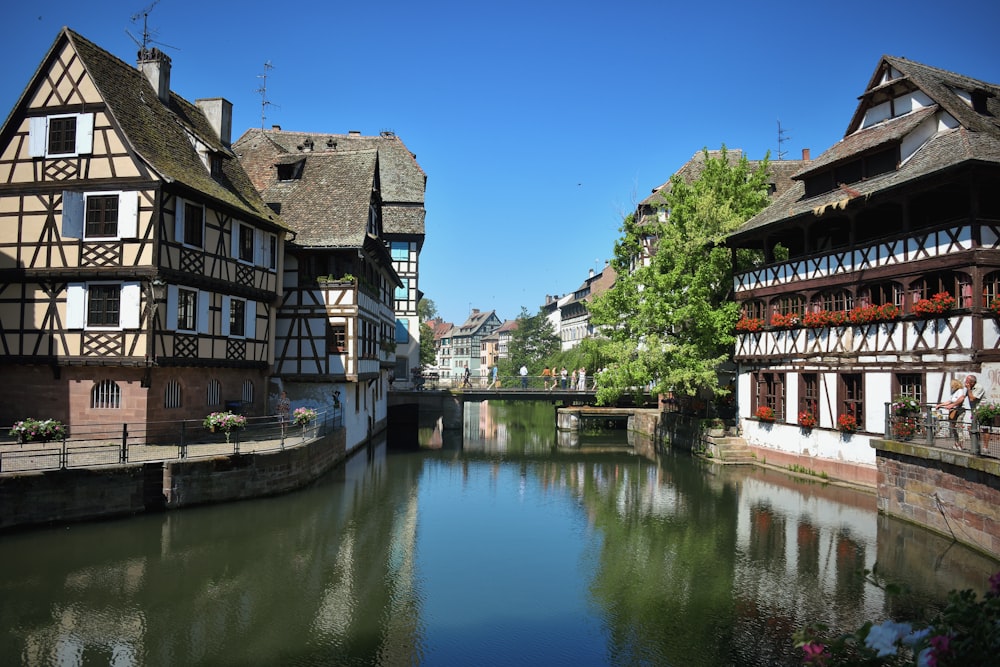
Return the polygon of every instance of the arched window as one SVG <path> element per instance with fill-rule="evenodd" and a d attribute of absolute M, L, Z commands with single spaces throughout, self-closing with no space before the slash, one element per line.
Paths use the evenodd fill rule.
<path fill-rule="evenodd" d="M 822 310 L 829 312 L 843 312 L 851 310 L 854 305 L 854 301 L 852 293 L 845 289 L 839 289 L 837 290 L 829 290 L 818 295 L 816 301 L 819 301 Z"/>
<path fill-rule="evenodd" d="M 989 307 L 993 300 L 1000 296 L 1000 271 L 995 271 L 985 275 L 983 281 L 983 307 Z"/>
<path fill-rule="evenodd" d="M 857 297 L 858 305 L 865 306 L 879 306 L 890 304 L 902 308 L 903 292 L 902 287 L 898 283 L 890 282 L 884 282 L 882 283 L 874 283 L 865 285 L 859 288 Z"/>
<path fill-rule="evenodd" d="M 219 380 L 215 379 L 210 379 L 207 385 L 206 401 L 206 405 L 210 407 L 220 406 L 221 402 L 221 384 Z"/>
<path fill-rule="evenodd" d="M 911 310 L 914 304 L 921 299 L 930 299 L 936 294 L 944 292 L 956 299 L 956 307 L 963 308 L 972 306 L 972 292 L 971 279 L 968 274 L 951 271 L 942 271 L 925 275 L 912 283 L 909 292 L 909 306 Z"/>
<path fill-rule="evenodd" d="M 174 379 L 168 381 L 165 387 L 164 394 L 164 408 L 179 408 L 182 404 L 181 386 L 178 380 Z"/>
<path fill-rule="evenodd" d="M 117 383 L 108 379 L 94 385 L 91 394 L 91 408 L 98 409 L 119 409 L 121 406 L 121 390 Z"/>
<path fill-rule="evenodd" d="M 802 315 L 805 311 L 805 299 L 800 295 L 794 294 L 783 296 L 772 302 L 772 314 L 790 315 L 795 314 Z"/>
<path fill-rule="evenodd" d="M 765 319 L 766 307 L 763 300 L 751 300 L 743 303 L 742 306 L 742 316 L 749 319 Z"/>

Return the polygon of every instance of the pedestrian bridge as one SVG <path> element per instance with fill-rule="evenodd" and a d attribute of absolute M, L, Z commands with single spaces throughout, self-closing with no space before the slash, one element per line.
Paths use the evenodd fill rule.
<path fill-rule="evenodd" d="M 394 420 L 416 420 L 421 416 L 443 416 L 444 428 L 462 428 L 464 404 L 468 402 L 497 401 L 549 401 L 556 407 L 583 406 L 596 406 L 596 394 L 594 390 L 545 389 L 537 388 L 503 387 L 497 388 L 434 389 L 405 390 L 393 389 L 388 394 L 388 405 L 390 412 L 390 430 Z M 637 408 L 657 406 L 657 397 L 644 394 L 640 402 L 636 403 L 631 395 L 622 396 L 615 406 L 607 406 L 607 408 Z"/>

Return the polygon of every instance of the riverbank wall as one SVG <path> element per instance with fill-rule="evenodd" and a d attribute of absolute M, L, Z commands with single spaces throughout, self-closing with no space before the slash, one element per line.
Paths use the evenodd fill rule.
<path fill-rule="evenodd" d="M 345 429 L 341 428 L 301 445 L 280 451 L 231 455 L 208 458 L 44 471 L 0 477 L 0 531 L 29 526 L 111 518 L 156 511 L 167 511 L 203 504 L 225 502 L 284 493 L 306 486 L 344 460 L 347 454 Z"/>

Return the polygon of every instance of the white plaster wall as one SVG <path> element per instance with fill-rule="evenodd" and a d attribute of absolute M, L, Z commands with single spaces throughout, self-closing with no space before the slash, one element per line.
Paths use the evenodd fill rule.
<path fill-rule="evenodd" d="M 871 436 L 863 434 L 845 435 L 835 430 L 816 428 L 806 431 L 794 424 L 764 424 L 752 419 L 743 419 L 743 436 L 748 444 L 761 447 L 798 455 L 809 456 L 849 463 L 875 465 L 876 460 L 875 451 L 870 445 Z"/>

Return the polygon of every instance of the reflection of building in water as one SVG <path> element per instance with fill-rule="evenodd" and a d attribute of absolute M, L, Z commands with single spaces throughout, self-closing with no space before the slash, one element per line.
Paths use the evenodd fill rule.
<path fill-rule="evenodd" d="M 747 597 L 772 601 L 776 608 L 791 609 L 801 597 L 799 589 L 819 587 L 824 590 L 833 606 L 848 605 L 853 609 L 862 604 L 866 613 L 879 617 L 885 602 L 884 592 L 866 584 L 858 572 L 874 567 L 877 550 L 877 516 L 873 509 L 838 502 L 819 493 L 803 493 L 803 489 L 753 477 L 742 480 L 737 523 L 737 547 L 750 561 L 767 562 L 768 568 L 736 566 L 737 591 L 747 591 Z"/>
<path fill-rule="evenodd" d="M 509 443 L 509 435 L 506 421 L 497 421 L 495 414 L 497 405 L 491 406 L 489 400 L 480 402 L 467 402 L 464 407 L 463 420 L 463 448 L 470 451 L 507 451 Z"/>

